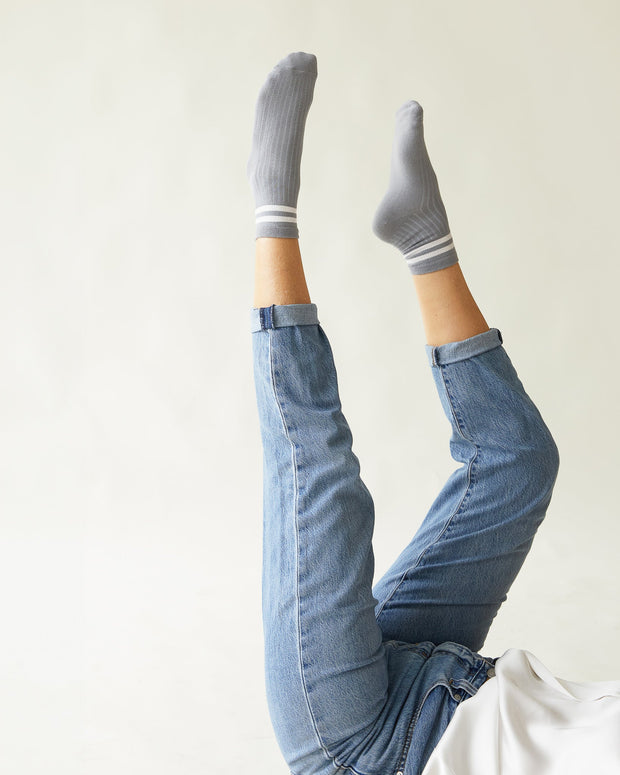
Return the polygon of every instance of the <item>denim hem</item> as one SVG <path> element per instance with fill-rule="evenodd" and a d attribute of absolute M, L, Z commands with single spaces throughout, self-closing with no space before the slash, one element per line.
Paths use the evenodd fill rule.
<path fill-rule="evenodd" d="M 319 323 L 316 304 L 273 305 L 266 307 L 250 309 L 250 321 L 252 333 L 260 331 L 290 326 L 303 325 L 315 325 Z"/>
<path fill-rule="evenodd" d="M 425 349 L 431 366 L 438 366 L 464 360 L 479 355 L 502 345 L 503 339 L 499 329 L 492 328 L 487 331 L 464 340 L 452 342 L 437 346 L 426 345 Z"/>

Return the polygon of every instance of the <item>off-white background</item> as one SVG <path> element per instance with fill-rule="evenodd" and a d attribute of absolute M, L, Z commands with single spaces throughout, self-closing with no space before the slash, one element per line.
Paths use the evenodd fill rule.
<path fill-rule="evenodd" d="M 613 0 L 426 2 L 202 2 L 186 0 L 2 2 L 0 6 L 0 528 L 0 771 L 17 775 L 222 775 L 237 771 L 263 775 L 288 772 L 273 739 L 263 693 L 260 609 L 261 451 L 252 380 L 248 314 L 252 297 L 253 205 L 244 175 L 256 96 L 268 69 L 291 50 L 317 53 L 319 75 L 304 148 L 299 222 L 310 290 L 335 352 L 342 400 L 366 483 L 376 499 L 376 572 L 382 572 L 412 534 L 453 465 L 448 452 L 449 428 L 434 393 L 410 277 L 398 253 L 371 235 L 370 220 L 387 181 L 394 112 L 404 100 L 417 98 L 425 107 L 427 139 L 463 268 L 490 324 L 501 328 L 511 359 L 558 441 L 562 462 L 554 500 L 521 575 L 494 625 L 483 652 L 494 657 L 513 646 L 531 650 L 559 676 L 575 680 L 620 679 L 618 448 L 618 201 L 620 114 L 617 89 L 620 10 Z"/>

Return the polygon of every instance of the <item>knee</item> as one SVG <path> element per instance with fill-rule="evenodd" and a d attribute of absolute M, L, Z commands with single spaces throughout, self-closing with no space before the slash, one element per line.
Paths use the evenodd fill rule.
<path fill-rule="evenodd" d="M 559 470 L 560 459 L 557 445 L 549 429 L 544 424 L 539 433 L 539 438 L 534 457 L 536 463 L 540 470 L 541 483 L 544 490 L 551 490 L 555 483 Z"/>
<path fill-rule="evenodd" d="M 550 431 L 541 419 L 532 430 L 528 443 L 520 450 L 518 455 L 519 463 L 518 468 L 520 475 L 524 478 L 523 485 L 534 505 L 548 505 L 558 475 L 560 461 L 558 447 Z"/>

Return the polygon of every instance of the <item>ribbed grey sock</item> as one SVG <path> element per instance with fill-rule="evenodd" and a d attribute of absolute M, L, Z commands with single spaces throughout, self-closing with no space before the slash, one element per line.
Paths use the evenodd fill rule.
<path fill-rule="evenodd" d="M 252 148 L 247 167 L 247 172 L 256 204 L 256 237 L 271 237 L 298 238 L 299 234 L 297 223 L 297 202 L 300 185 L 300 167 L 306 118 L 313 98 L 314 87 L 317 76 L 317 61 L 314 55 L 300 52 L 290 54 L 279 62 L 270 73 L 260 92 L 256 106 Z"/>
<path fill-rule="evenodd" d="M 417 102 L 411 101 L 402 106 L 396 113 L 396 128 L 391 160 L 391 170 L 388 191 L 380 204 L 373 220 L 373 230 L 379 238 L 394 245 L 403 253 L 412 274 L 423 274 L 436 271 L 457 263 L 458 259 L 452 240 L 445 209 L 440 194 L 437 179 L 431 164 L 424 141 L 423 122 L 423 110 Z"/>

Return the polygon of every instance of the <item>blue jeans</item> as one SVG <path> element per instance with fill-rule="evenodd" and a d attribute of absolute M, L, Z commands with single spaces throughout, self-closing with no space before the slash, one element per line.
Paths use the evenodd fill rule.
<path fill-rule="evenodd" d="M 441 403 L 452 428 L 450 447 L 453 458 L 461 464 L 448 480 L 407 547 L 372 589 L 374 502 L 360 475 L 359 461 L 352 450 L 352 434 L 342 413 L 331 346 L 318 320 L 316 304 L 277 305 L 251 310 L 255 383 L 264 455 L 263 611 L 267 697 L 274 730 L 290 770 L 297 775 L 331 775 L 348 772 L 364 775 L 419 775 L 460 703 L 473 696 L 491 673 L 494 660 L 477 653 L 528 552 L 551 498 L 558 467 L 558 452 L 549 430 L 521 384 L 496 328 L 463 341 L 426 348 Z"/>

